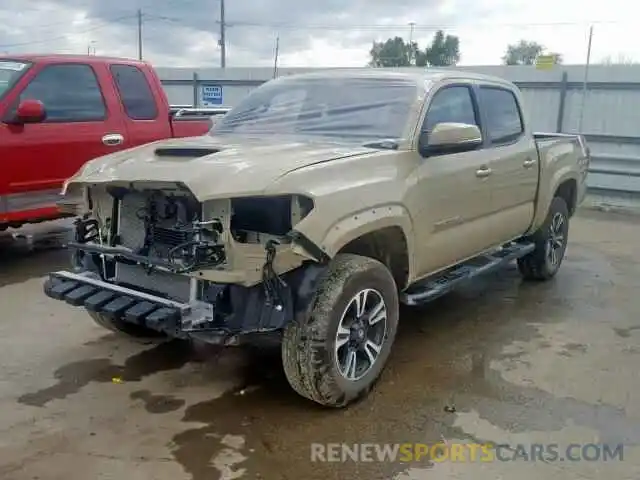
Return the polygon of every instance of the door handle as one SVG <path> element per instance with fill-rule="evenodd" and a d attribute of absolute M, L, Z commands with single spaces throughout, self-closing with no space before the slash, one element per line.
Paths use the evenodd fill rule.
<path fill-rule="evenodd" d="M 484 178 L 489 176 L 490 174 L 491 176 L 492 171 L 490 168 L 486 167 L 482 167 L 481 169 L 476 170 L 476 176 L 480 178 Z"/>
<path fill-rule="evenodd" d="M 102 143 L 107 146 L 115 146 L 120 145 L 124 142 L 124 138 L 123 135 L 119 134 L 107 134 L 102 137 Z"/>
<path fill-rule="evenodd" d="M 526 159 L 523 163 L 524 168 L 529 168 L 536 164 L 536 160 L 534 159 Z"/>

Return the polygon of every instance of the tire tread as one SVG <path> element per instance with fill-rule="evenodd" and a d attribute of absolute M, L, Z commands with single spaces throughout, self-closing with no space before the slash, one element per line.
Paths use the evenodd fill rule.
<path fill-rule="evenodd" d="M 383 264 L 371 258 L 352 254 L 339 254 L 334 258 L 306 312 L 298 317 L 285 329 L 282 346 L 282 360 L 285 373 L 292 388 L 300 395 L 322 405 L 336 407 L 342 407 L 365 394 L 375 383 L 377 376 L 372 382 L 370 386 L 356 395 L 348 395 L 340 389 L 329 373 L 330 367 L 319 353 L 326 341 L 327 332 L 330 327 L 332 310 L 341 295 L 345 284 L 352 275 L 359 272 L 372 271 L 385 276 L 387 280 L 393 284 L 395 293 L 395 285 L 392 275 Z M 397 308 L 397 292 L 394 304 Z"/>
<path fill-rule="evenodd" d="M 569 217 L 567 204 L 563 198 L 556 196 L 552 200 L 547 217 L 542 225 L 530 238 L 535 244 L 535 251 L 517 260 L 518 269 L 525 280 L 536 281 L 540 282 L 549 280 L 555 276 L 557 269 L 553 271 L 549 271 L 546 261 L 546 243 L 548 236 L 549 225 L 554 213 L 560 212 L 564 213 L 566 222 L 569 222 Z M 565 243 L 568 239 L 569 238 L 565 238 Z"/>

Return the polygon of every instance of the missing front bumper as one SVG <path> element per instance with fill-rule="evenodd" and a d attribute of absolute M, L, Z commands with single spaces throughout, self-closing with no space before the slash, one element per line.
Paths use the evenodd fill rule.
<path fill-rule="evenodd" d="M 277 331 L 283 328 L 293 317 L 293 304 L 291 292 L 287 292 L 282 305 L 271 305 L 264 296 L 264 289 L 259 285 L 254 287 L 214 284 L 208 287 L 215 292 L 212 303 L 197 301 L 184 303 L 101 280 L 93 273 L 74 273 L 66 271 L 50 273 L 44 285 L 44 292 L 48 297 L 113 318 L 132 323 L 177 337 L 187 338 L 192 337 L 217 343 L 221 337 L 225 338 L 252 333 Z"/>

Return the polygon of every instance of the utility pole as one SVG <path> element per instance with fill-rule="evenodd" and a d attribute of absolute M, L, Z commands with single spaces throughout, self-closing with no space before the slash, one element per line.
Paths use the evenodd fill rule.
<path fill-rule="evenodd" d="M 138 27 L 138 59 L 141 60 L 143 59 L 143 47 L 142 24 L 142 9 L 138 9 L 137 15 Z"/>
<path fill-rule="evenodd" d="M 409 51 L 409 61 L 410 65 L 413 65 L 414 54 L 413 41 L 413 36 L 415 24 L 415 22 L 410 22 L 409 24 L 410 28 L 409 45 L 410 50 Z"/>
<path fill-rule="evenodd" d="M 584 76 L 582 88 L 582 94 L 578 124 L 578 133 L 582 133 L 582 130 L 584 113 L 588 91 L 587 89 L 589 69 L 591 56 L 592 43 L 593 35 L 593 24 L 589 30 L 588 42 L 586 58 L 586 62 L 584 72 Z"/>
<path fill-rule="evenodd" d="M 220 35 L 219 44 L 221 49 L 221 53 L 220 64 L 221 68 L 226 68 L 226 33 L 225 10 L 225 0 L 220 0 Z"/>
<path fill-rule="evenodd" d="M 274 63 L 273 76 L 274 80 L 277 76 L 278 61 L 279 53 L 279 34 L 277 34 L 275 48 Z"/>

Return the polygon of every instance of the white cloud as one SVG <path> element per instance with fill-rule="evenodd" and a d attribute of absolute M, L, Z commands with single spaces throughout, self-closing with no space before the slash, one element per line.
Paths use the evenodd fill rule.
<path fill-rule="evenodd" d="M 595 21 L 592 60 L 598 61 L 607 56 L 623 56 L 640 61 L 640 48 L 633 40 L 636 29 L 630 3 L 617 0 L 602 2 L 571 0 L 517 0 L 408 0 L 342 1 L 326 2 L 326 12 L 318 7 L 319 2 L 297 1 L 288 18 L 282 17 L 289 9 L 282 0 L 254 0 L 241 7 L 253 10 L 241 11 L 238 3 L 229 2 L 228 21 L 237 23 L 228 29 L 228 66 L 272 65 L 276 33 L 276 24 L 280 24 L 280 66 L 360 66 L 366 63 L 371 42 L 397 35 L 409 38 L 409 22 L 415 22 L 414 39 L 425 47 L 437 27 L 460 37 L 463 65 L 498 64 L 507 45 L 523 39 L 538 41 L 550 51 L 562 53 L 565 63 L 585 63 L 589 23 Z M 0 53 L 36 52 L 86 53 L 89 45 L 99 54 L 133 57 L 137 55 L 135 10 L 139 4 L 145 6 L 144 47 L 145 58 L 157 65 L 190 67 L 215 66 L 219 63 L 216 0 L 148 0 L 103 2 L 94 0 L 0 0 L 3 5 L 0 15 Z M 309 8 L 299 6 L 308 2 Z"/>

